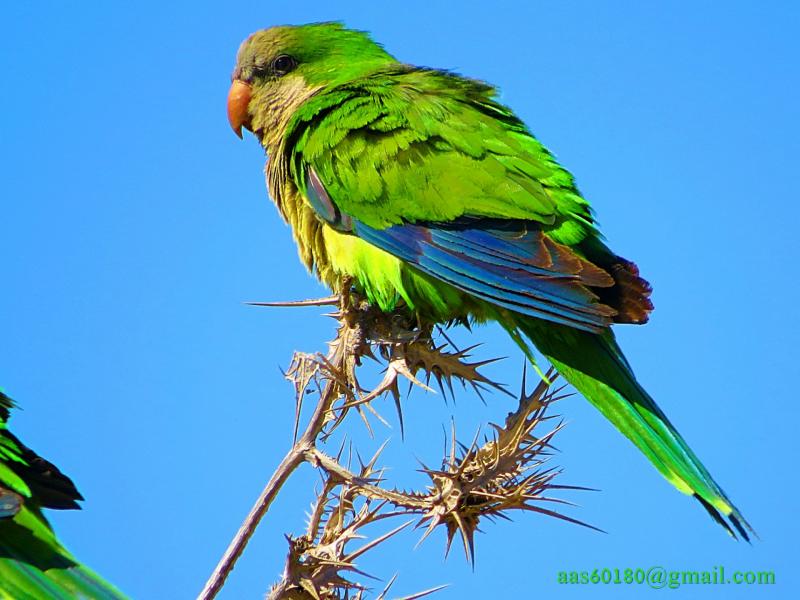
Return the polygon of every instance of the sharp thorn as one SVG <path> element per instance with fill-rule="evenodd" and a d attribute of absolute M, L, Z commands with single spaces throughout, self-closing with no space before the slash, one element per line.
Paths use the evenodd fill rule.
<path fill-rule="evenodd" d="M 323 298 L 294 301 L 257 302 L 245 302 L 245 304 L 252 306 L 277 307 L 298 307 L 321 306 L 327 306 L 338 305 L 340 300 L 338 296 L 331 296 Z"/>

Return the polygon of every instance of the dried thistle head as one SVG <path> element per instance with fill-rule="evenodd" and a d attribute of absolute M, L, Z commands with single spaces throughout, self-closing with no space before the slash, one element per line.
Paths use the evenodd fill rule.
<path fill-rule="evenodd" d="M 365 411 L 371 412 L 378 420 L 388 425 L 372 406 L 372 400 L 390 394 L 394 400 L 402 434 L 404 430 L 399 384 L 401 377 L 428 391 L 433 391 L 428 385 L 434 379 L 446 399 L 448 394 L 454 399 L 453 381 L 459 381 L 464 388 L 471 387 L 482 397 L 481 392 L 492 388 L 508 393 L 501 384 L 491 380 L 480 372 L 480 368 L 499 359 L 470 362 L 470 353 L 476 345 L 460 351 L 440 328 L 446 343 L 438 344 L 434 343 L 432 326 L 411 320 L 408 312 L 401 309 L 394 313 L 384 313 L 351 293 L 339 299 L 340 309 L 331 315 L 339 321 L 337 336 L 331 344 L 331 355 L 341 357 L 336 363 L 321 354 L 295 353 L 289 368 L 283 375 L 293 384 L 295 395 L 295 420 L 293 437 L 296 441 L 303 402 L 307 394 L 315 391 L 322 394 L 324 388 L 334 400 L 329 402 L 321 438 L 324 442 L 344 420 L 350 409 L 355 408 L 371 433 L 371 427 Z M 362 386 L 356 374 L 364 356 L 387 363 L 382 381 L 371 391 Z M 317 301 L 306 301 L 298 303 L 256 303 L 266 305 L 290 305 L 329 304 L 336 298 L 327 298 Z M 416 376 L 421 371 L 421 379 Z"/>
<path fill-rule="evenodd" d="M 446 343 L 437 345 L 431 337 L 417 340 L 400 348 L 400 353 L 412 373 L 423 371 L 427 385 L 434 379 L 443 395 L 455 399 L 453 382 L 460 382 L 463 388 L 472 388 L 482 399 L 482 393 L 491 388 L 510 395 L 503 385 L 488 378 L 478 370 L 482 367 L 502 359 L 496 358 L 472 362 L 470 360 L 471 352 L 479 346 L 475 345 L 459 350 L 445 335 Z"/>
<path fill-rule="evenodd" d="M 313 598 L 317 600 L 336 600 L 347 597 L 354 591 L 362 591 L 367 589 L 363 584 L 349 579 L 348 575 L 357 574 L 371 579 L 375 579 L 356 567 L 355 560 L 364 553 L 394 535 L 410 523 L 406 523 L 354 550 L 347 548 L 351 541 L 364 537 L 359 532 L 361 528 L 385 517 L 381 513 L 382 504 L 373 507 L 368 500 L 361 503 L 359 509 L 353 506 L 352 499 L 357 495 L 348 490 L 342 490 L 338 499 L 346 499 L 344 504 L 333 502 L 327 504 L 324 513 L 323 524 L 317 528 L 319 535 L 315 537 L 308 534 L 295 538 L 287 535 L 289 550 L 282 580 L 272 588 L 268 597 L 273 600 L 289 598 Z"/>
<path fill-rule="evenodd" d="M 334 361 L 320 354 L 295 353 L 285 376 L 291 381 L 295 389 L 296 414 L 294 432 L 296 438 L 300 414 L 305 396 L 308 392 L 328 390 L 327 394 L 331 399 L 325 421 L 327 426 L 322 433 L 322 439 L 326 440 L 342 422 L 351 408 L 355 408 L 371 431 L 365 410 L 372 412 L 378 419 L 386 423 L 370 404 L 370 400 L 382 394 L 386 390 L 370 393 L 360 384 L 356 372 L 364 356 L 375 358 L 373 347 L 389 340 L 396 344 L 417 339 L 421 334 L 421 330 L 411 322 L 406 312 L 385 313 L 351 293 L 340 298 L 340 310 L 330 315 L 336 318 L 339 324 L 336 338 L 332 341 L 329 356 L 337 356 L 340 360 Z M 326 304 L 332 299 L 322 299 Z"/>
<path fill-rule="evenodd" d="M 348 400 L 336 407 L 340 413 L 335 424 L 340 423 L 349 408 L 357 408 L 364 418 L 361 408 L 366 407 L 380 420 L 386 422 L 371 407 L 372 400 L 389 394 L 394 400 L 402 435 L 404 428 L 400 387 L 401 378 L 407 380 L 411 386 L 421 387 L 427 391 L 433 391 L 429 386 L 432 380 L 436 381 L 444 397 L 456 398 L 452 383 L 459 381 L 464 388 L 473 388 L 482 399 L 481 393 L 489 388 L 493 388 L 508 393 L 502 385 L 489 379 L 478 370 L 482 367 L 500 359 L 497 358 L 473 362 L 468 359 L 475 346 L 461 350 L 456 349 L 449 340 L 443 344 L 435 344 L 430 329 L 417 325 L 410 328 L 408 322 L 395 315 L 384 315 L 371 318 L 366 334 L 370 344 L 370 351 L 367 355 L 376 360 L 385 362 L 386 366 L 382 380 L 370 391 L 365 390 L 359 383 L 354 370 L 349 378 L 351 384 Z"/>
<path fill-rule="evenodd" d="M 557 376 L 551 370 L 530 394 L 526 394 L 524 379 L 517 409 L 508 415 L 503 426 L 492 424 L 493 435 L 479 444 L 477 438 L 468 446 L 457 443 L 454 430 L 449 452 L 440 469 L 422 468 L 431 480 L 426 491 L 403 491 L 378 487 L 381 478 L 373 473 L 377 454 L 357 475 L 340 466 L 337 461 L 316 452 L 318 463 L 337 481 L 346 483 L 350 492 L 373 501 L 388 503 L 401 512 L 423 515 L 418 525 L 428 524 L 423 540 L 439 525 L 444 525 L 447 532 L 447 552 L 457 533 L 462 540 L 468 560 L 474 561 L 474 536 L 482 519 L 508 518 L 508 511 L 519 510 L 536 512 L 592 528 L 596 528 L 547 507 L 551 503 L 570 504 L 547 494 L 552 489 L 588 489 L 554 483 L 561 470 L 546 465 L 552 453 L 551 440 L 562 427 L 561 423 L 540 435 L 535 430 L 552 418 L 546 414 L 551 404 L 563 397 L 563 388 L 552 385 Z M 350 497 L 342 497 L 338 505 L 343 506 Z"/>
<path fill-rule="evenodd" d="M 525 394 L 524 380 L 518 410 L 509 414 L 503 427 L 493 424 L 494 435 L 479 446 L 476 439 L 469 447 L 457 444 L 454 431 L 449 454 L 440 470 L 423 469 L 432 481 L 424 498 L 428 506 L 420 523 L 429 523 L 423 540 L 439 525 L 444 525 L 447 532 L 447 552 L 457 532 L 461 537 L 468 560 L 474 562 L 474 535 L 481 519 L 508 518 L 507 513 L 512 510 L 533 511 L 589 527 L 593 527 L 543 506 L 547 503 L 569 503 L 546 495 L 548 490 L 570 488 L 553 482 L 561 470 L 544 466 L 550 456 L 552 438 L 562 427 L 561 423 L 539 437 L 533 431 L 551 417 L 546 416 L 546 410 L 551 403 L 564 396 L 559 396 L 563 388 L 555 388 L 546 381 L 541 381 L 530 395 Z M 555 379 L 555 373 L 549 372 L 547 378 L 551 381 Z"/>
<path fill-rule="evenodd" d="M 334 471 L 325 471 L 322 488 L 312 508 L 306 534 L 296 538 L 288 536 L 289 550 L 282 580 L 271 589 L 269 599 L 291 599 L 338 600 L 344 598 L 359 598 L 367 588 L 361 583 L 349 579 L 348 575 L 357 574 L 371 579 L 375 579 L 355 566 L 355 559 L 385 541 L 411 523 L 407 522 L 372 541 L 352 550 L 348 547 L 352 541 L 365 537 L 359 532 L 363 527 L 397 514 L 382 512 L 385 502 L 381 501 L 376 502 L 361 494 L 358 483 L 380 482 L 380 475 L 375 466 L 382 448 L 366 463 L 361 463 L 358 474 L 348 474 L 346 478 Z M 341 448 L 335 463 L 341 458 Z"/>

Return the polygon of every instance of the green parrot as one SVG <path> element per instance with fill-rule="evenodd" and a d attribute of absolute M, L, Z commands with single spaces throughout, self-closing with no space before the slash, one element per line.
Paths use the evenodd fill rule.
<path fill-rule="evenodd" d="M 239 48 L 228 99 L 228 119 L 240 138 L 244 127 L 256 135 L 268 155 L 266 173 L 269 192 L 283 218 L 290 224 L 303 264 L 336 293 L 348 284 L 386 312 L 405 308 L 424 323 L 497 321 L 532 360 L 534 347 L 621 432 L 630 439 L 677 490 L 693 496 L 734 537 L 749 539 L 750 526 L 637 379 L 610 330 L 613 323 L 645 323 L 652 308 L 650 286 L 640 275 L 635 264 L 615 254 L 604 244 L 587 201 L 581 196 L 571 176 L 508 107 L 498 102 L 493 86 L 446 71 L 400 63 L 367 35 L 334 22 L 275 27 L 252 34 Z"/>
<path fill-rule="evenodd" d="M 117 589 L 75 559 L 60 543 L 42 512 L 41 508 L 64 509 L 79 509 L 78 501 L 83 499 L 71 480 L 50 463 L 25 446 L 6 427 L 13 401 L 0 390 L 0 600 L 67 600 L 80 599 L 117 600 L 126 598 Z"/>

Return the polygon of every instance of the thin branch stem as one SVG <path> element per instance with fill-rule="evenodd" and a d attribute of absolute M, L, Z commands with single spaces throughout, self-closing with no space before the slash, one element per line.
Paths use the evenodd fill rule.
<path fill-rule="evenodd" d="M 368 497 L 388 502 L 393 505 L 407 509 L 417 509 L 422 510 L 428 507 L 423 500 L 416 501 L 411 496 L 388 489 L 381 488 L 370 483 L 349 470 L 334 459 L 313 446 L 305 453 L 306 461 L 325 470 L 328 474 L 361 490 Z"/>
<path fill-rule="evenodd" d="M 315 442 L 323 427 L 332 404 L 339 395 L 340 384 L 334 380 L 329 378 L 324 386 L 314 411 L 304 432 L 281 462 L 264 488 L 253 507 L 244 521 L 199 595 L 197 600 L 212 600 L 218 594 L 261 520 L 267 512 L 273 500 L 292 473 L 306 460 L 307 452 L 314 448 Z M 348 337 L 352 330 L 344 319 L 336 338 L 332 343 L 326 360 L 332 368 L 339 370 L 344 369 L 348 348 Z"/>
<path fill-rule="evenodd" d="M 267 484 L 243 523 L 198 597 L 198 600 L 212 600 L 221 589 L 227 577 L 245 548 L 261 519 L 266 513 L 271 503 L 283 485 L 296 468 L 304 461 L 304 452 L 295 447 L 284 458 Z"/>

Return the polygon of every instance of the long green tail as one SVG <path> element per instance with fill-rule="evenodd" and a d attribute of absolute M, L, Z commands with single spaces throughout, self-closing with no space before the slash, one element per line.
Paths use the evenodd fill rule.
<path fill-rule="evenodd" d="M 568 381 L 610 421 L 641 450 L 666 479 L 682 492 L 695 497 L 716 521 L 734 537 L 738 534 L 747 541 L 753 530 L 654 401 L 637 381 L 612 332 L 594 334 L 525 317 L 518 317 L 515 324 L 552 363 L 563 377 Z"/>

